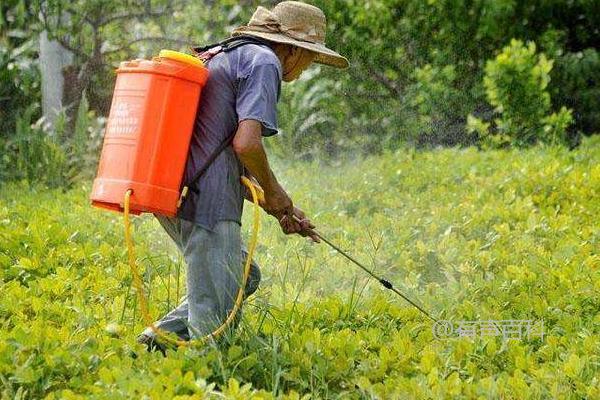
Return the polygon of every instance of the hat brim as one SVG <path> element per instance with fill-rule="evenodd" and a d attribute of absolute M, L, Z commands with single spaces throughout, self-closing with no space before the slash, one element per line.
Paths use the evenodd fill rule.
<path fill-rule="evenodd" d="M 243 29 L 247 27 L 241 27 L 233 31 L 232 36 L 249 35 L 265 39 L 272 42 L 293 45 L 318 53 L 314 62 L 342 69 L 348 68 L 349 64 L 348 60 L 345 57 L 321 44 L 297 40 L 283 34 L 277 33 L 258 32 L 248 29 Z"/>

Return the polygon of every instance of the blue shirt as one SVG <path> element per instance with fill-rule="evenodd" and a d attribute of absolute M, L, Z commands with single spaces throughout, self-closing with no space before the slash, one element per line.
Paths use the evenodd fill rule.
<path fill-rule="evenodd" d="M 208 61 L 209 77 L 202 91 L 197 113 L 183 181 L 188 183 L 195 173 L 222 142 L 237 130 L 238 123 L 243 120 L 252 119 L 261 122 L 263 137 L 277 134 L 276 107 L 280 95 L 282 75 L 281 63 L 271 48 L 265 45 L 246 44 L 227 52 L 221 52 Z M 214 161 L 195 186 L 199 193 L 190 190 L 178 213 L 178 217 L 198 224 L 206 229 L 212 230 L 218 221 L 231 220 L 241 223 L 241 219 L 244 197 L 244 191 L 240 179 L 244 171 L 243 166 L 229 145 Z"/>

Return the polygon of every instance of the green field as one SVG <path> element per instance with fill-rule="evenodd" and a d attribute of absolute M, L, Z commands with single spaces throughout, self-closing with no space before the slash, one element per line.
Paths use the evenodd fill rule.
<path fill-rule="evenodd" d="M 505 340 L 500 336 L 434 338 L 431 321 L 325 246 L 281 234 L 276 223 L 264 215 L 257 258 L 263 269 L 261 288 L 245 307 L 241 328 L 221 346 L 169 351 L 168 357 L 144 351 L 134 338 L 143 328 L 125 252 L 121 216 L 89 207 L 89 184 L 65 192 L 15 184 L 1 185 L 0 194 L 0 379 L 3 399 L 93 399 L 308 398 L 392 399 L 397 398 L 501 399 L 600 398 L 600 142 L 596 135 L 574 151 L 551 148 L 480 152 L 472 148 L 400 152 L 334 165 L 276 163 L 275 169 L 296 203 L 312 216 L 320 231 L 381 274 L 442 321 L 532 320 L 544 323 L 544 335 Z M 185 291 L 184 265 L 173 244 L 151 216 L 134 219 L 137 253 L 149 294 L 152 313 L 156 318 L 172 307 Z M 244 229 L 247 234 L 251 223 L 248 203 Z M 131 349 L 140 353 L 136 360 L 129 356 Z"/>

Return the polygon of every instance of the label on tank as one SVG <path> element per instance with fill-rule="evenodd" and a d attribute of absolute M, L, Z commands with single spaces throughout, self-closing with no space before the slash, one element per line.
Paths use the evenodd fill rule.
<path fill-rule="evenodd" d="M 143 99 L 139 97 L 122 96 L 117 98 L 110 112 L 110 115 L 106 130 L 106 135 L 135 135 L 138 131 L 141 120 L 140 117 L 141 104 Z"/>

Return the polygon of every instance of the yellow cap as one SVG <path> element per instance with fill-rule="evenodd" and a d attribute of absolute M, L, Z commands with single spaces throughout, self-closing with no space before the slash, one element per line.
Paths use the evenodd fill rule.
<path fill-rule="evenodd" d="M 159 56 L 161 58 L 166 58 L 182 62 L 188 64 L 200 67 L 204 67 L 204 63 L 198 58 L 191 55 L 171 50 L 164 49 L 160 51 Z"/>

